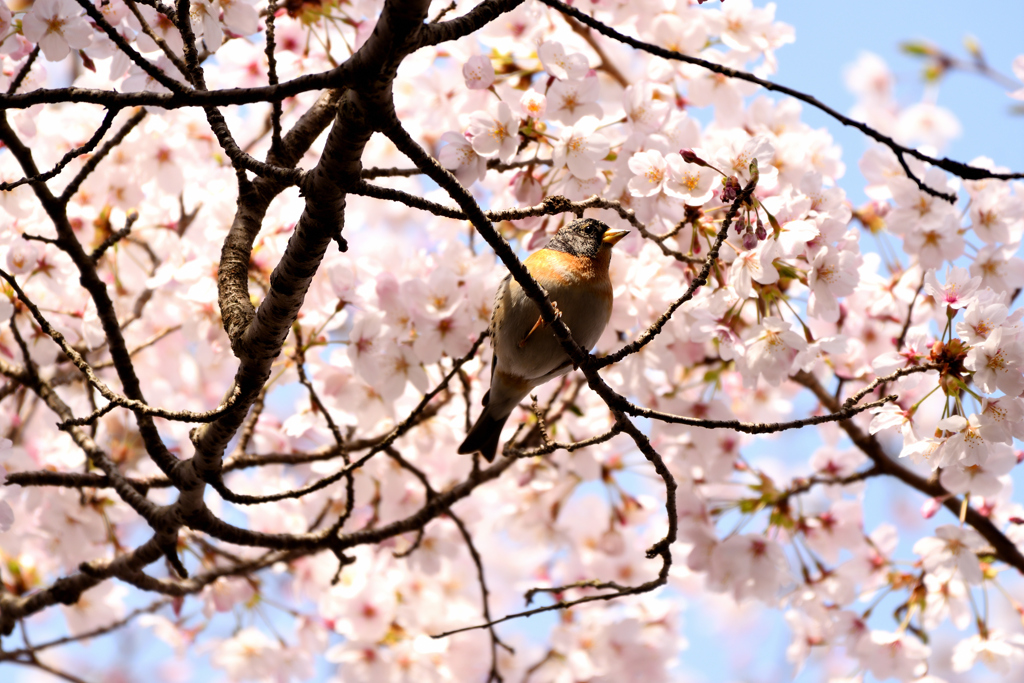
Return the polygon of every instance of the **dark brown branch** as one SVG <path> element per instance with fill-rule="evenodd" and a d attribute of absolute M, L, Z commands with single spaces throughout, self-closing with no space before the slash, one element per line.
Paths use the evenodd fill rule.
<path fill-rule="evenodd" d="M 700 272 L 692 281 L 684 294 L 674 301 L 662 315 L 635 340 L 617 351 L 602 358 L 591 361 L 596 368 L 606 367 L 638 351 L 652 341 L 661 331 L 676 310 L 691 299 L 699 288 L 707 283 L 711 269 L 718 257 L 719 251 L 738 212 L 749 200 L 757 184 L 757 173 L 752 178 L 740 192 L 728 210 L 715 240 L 706 258 Z"/>
<path fill-rule="evenodd" d="M 32 177 L 25 177 L 10 183 L 0 183 L 0 192 L 10 190 L 23 185 L 35 182 L 44 182 L 60 174 L 70 162 L 79 157 L 92 151 L 110 128 L 118 112 L 114 110 L 107 112 L 100 126 L 89 140 L 84 144 L 66 153 L 51 170 L 45 172 Z"/>
<path fill-rule="evenodd" d="M 10 285 L 19 299 L 30 311 L 41 329 L 54 340 L 64 353 L 78 368 L 88 381 L 110 404 L 94 411 L 90 416 L 83 418 L 66 418 L 58 425 L 63 429 L 73 425 L 83 425 L 91 423 L 117 406 L 126 408 L 141 416 L 155 416 L 174 421 L 195 422 L 211 422 L 229 410 L 239 395 L 235 390 L 222 405 L 213 410 L 197 413 L 189 411 L 173 411 L 150 406 L 143 401 L 133 399 L 117 394 L 98 378 L 93 369 L 79 353 L 71 346 L 60 332 L 52 327 L 35 304 L 31 301 L 20 287 L 14 277 L 0 268 L 0 277 Z"/>
<path fill-rule="evenodd" d="M 959 518 L 963 510 L 965 514 L 965 522 L 976 530 L 992 547 L 1000 560 L 1024 573 L 1024 555 L 1016 545 L 1001 532 L 991 520 L 972 506 L 964 506 L 962 500 L 945 489 L 938 480 L 926 479 L 900 465 L 889 456 L 875 437 L 864 432 L 850 420 L 843 420 L 839 424 L 856 446 L 869 457 L 880 472 L 893 477 L 926 495 L 943 501 L 943 505 Z M 811 390 L 826 409 L 836 411 L 839 407 L 838 402 L 820 383 L 812 374 L 800 372 L 791 379 Z"/>
<path fill-rule="evenodd" d="M 522 4 L 523 0 L 483 0 L 471 10 L 465 14 L 447 21 L 428 24 L 420 34 L 418 41 L 418 47 L 437 44 L 455 40 L 470 35 L 503 14 L 507 13 Z"/>
<path fill-rule="evenodd" d="M 385 438 L 371 448 L 370 452 L 335 473 L 296 490 L 260 496 L 253 496 L 234 493 L 218 482 L 213 485 L 220 495 L 230 502 L 245 505 L 258 504 L 293 498 L 299 498 L 326 487 L 342 479 L 361 467 L 372 457 L 390 447 L 396 440 L 409 431 L 419 420 L 422 412 L 436 395 L 446 388 L 451 380 L 462 366 L 475 356 L 487 334 L 485 332 L 479 336 L 467 354 L 456 360 L 451 370 L 443 377 L 442 381 L 423 397 L 402 422 L 395 426 Z"/>
<path fill-rule="evenodd" d="M 88 159 L 60 196 L 58 201 L 62 204 L 67 204 L 88 176 L 95 170 L 98 165 L 146 116 L 146 110 L 140 108 L 126 121 L 112 138 L 103 144 L 96 154 Z M 112 110 L 108 113 L 109 117 L 116 110 Z"/>
<path fill-rule="evenodd" d="M 112 233 L 98 246 L 94 249 L 90 255 L 90 259 L 95 263 L 101 258 L 105 251 L 129 235 L 134 224 L 138 220 L 139 216 L 138 212 L 133 210 L 127 215 L 124 227 Z"/>
<path fill-rule="evenodd" d="M 185 92 L 187 88 L 184 84 L 168 75 L 140 54 L 107 20 L 97 7 L 88 0 L 77 0 L 78 3 L 98 28 L 104 32 L 107 36 L 118 48 L 126 56 L 152 79 L 173 93 Z"/>
<path fill-rule="evenodd" d="M 276 58 L 275 20 L 278 7 L 277 0 L 269 0 L 265 18 L 266 26 L 266 41 L 265 52 L 268 62 L 268 84 L 274 86 L 279 83 Z M 276 153 L 281 145 L 282 128 L 281 124 L 282 110 L 281 100 L 272 102 L 271 121 L 272 130 L 271 143 L 271 150 Z"/>
<path fill-rule="evenodd" d="M 565 16 L 566 20 L 572 30 L 583 38 L 594 51 L 601 61 L 601 65 L 596 68 L 602 70 L 620 85 L 624 89 L 630 85 L 629 81 L 609 58 L 594 36 L 590 29 L 586 27 L 570 16 Z"/>
<path fill-rule="evenodd" d="M 414 177 L 424 173 L 420 168 L 385 168 L 371 167 L 362 171 L 361 177 L 366 180 L 382 177 Z M 500 172 L 526 167 L 539 166 L 548 166 L 552 163 L 550 159 L 535 159 L 515 161 L 504 163 L 497 159 L 489 159 L 486 165 L 488 170 L 496 170 Z"/>
<path fill-rule="evenodd" d="M 140 25 L 143 31 L 159 48 L 163 53 L 175 66 L 183 77 L 191 81 L 190 74 L 187 66 L 182 60 L 180 56 L 174 52 L 163 38 L 155 33 L 138 8 L 135 0 L 126 0 L 126 4 Z"/>
<path fill-rule="evenodd" d="M 10 84 L 6 93 L 8 95 L 13 95 L 20 88 L 31 69 L 40 52 L 40 48 L 37 44 L 28 56 L 25 62 L 19 70 L 17 74 Z"/>
<path fill-rule="evenodd" d="M 481 598 L 483 617 L 486 622 L 492 622 L 491 612 L 489 605 L 489 593 L 482 558 L 475 546 L 472 536 L 463 522 L 454 512 L 449 511 L 448 516 L 456 525 L 466 544 L 471 557 L 477 570 L 477 575 L 481 590 Z M 502 647 L 507 651 L 514 654 L 514 649 L 502 641 L 494 628 L 490 625 L 489 630 L 491 646 L 491 667 L 488 681 L 501 681 L 502 678 L 498 669 L 498 646 Z"/>

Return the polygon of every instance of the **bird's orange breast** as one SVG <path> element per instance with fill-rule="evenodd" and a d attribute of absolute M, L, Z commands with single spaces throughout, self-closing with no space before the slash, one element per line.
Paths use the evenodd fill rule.
<path fill-rule="evenodd" d="M 528 257 L 524 264 L 536 280 L 541 284 L 578 286 L 597 285 L 596 289 L 603 290 L 609 281 L 608 272 L 611 254 L 609 249 L 602 249 L 596 257 L 576 256 L 564 252 L 547 249 L 541 249 Z"/>

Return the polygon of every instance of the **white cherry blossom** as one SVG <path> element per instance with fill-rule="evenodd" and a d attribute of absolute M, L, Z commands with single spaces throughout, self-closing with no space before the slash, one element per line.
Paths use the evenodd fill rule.
<path fill-rule="evenodd" d="M 493 116 L 480 112 L 473 114 L 467 133 L 471 138 L 472 147 L 476 153 L 485 158 L 497 157 L 501 161 L 506 163 L 512 159 L 516 152 L 519 142 L 519 120 L 512 114 L 510 106 L 504 102 L 498 102 L 494 110 Z"/>
<path fill-rule="evenodd" d="M 607 156 L 611 145 L 605 136 L 595 132 L 599 122 L 592 118 L 585 118 L 576 123 L 573 127 L 563 129 L 554 150 L 553 159 L 554 164 L 559 167 L 565 166 L 574 177 L 582 181 L 591 180 L 597 173 L 597 162 Z"/>

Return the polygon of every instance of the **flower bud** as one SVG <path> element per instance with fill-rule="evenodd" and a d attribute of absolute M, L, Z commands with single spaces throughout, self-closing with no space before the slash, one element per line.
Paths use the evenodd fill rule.
<path fill-rule="evenodd" d="M 702 159 L 691 149 L 680 149 L 679 153 L 683 160 L 685 162 L 703 167 L 709 167 L 709 165 Z"/>
<path fill-rule="evenodd" d="M 742 239 L 743 247 L 748 250 L 756 248 L 757 244 L 757 238 L 753 232 L 748 229 L 743 235 Z"/>
<path fill-rule="evenodd" d="M 921 514 L 923 519 L 929 519 L 935 515 L 938 510 L 942 507 L 942 501 L 938 498 L 933 497 L 926 500 L 921 508 Z"/>

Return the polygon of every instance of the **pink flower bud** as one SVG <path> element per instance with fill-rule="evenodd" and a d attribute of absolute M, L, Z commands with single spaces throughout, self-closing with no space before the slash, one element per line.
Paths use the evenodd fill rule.
<path fill-rule="evenodd" d="M 708 167 L 708 164 L 702 159 L 691 149 L 681 149 L 679 152 L 682 158 L 685 162 L 703 167 Z"/>
<path fill-rule="evenodd" d="M 622 554 L 625 550 L 625 541 L 621 532 L 614 529 L 609 529 L 601 535 L 598 541 L 598 548 L 605 554 L 611 556 L 617 556 Z"/>
<path fill-rule="evenodd" d="M 743 234 L 742 239 L 742 244 L 745 249 L 750 250 L 756 248 L 757 244 L 757 237 L 753 232 L 749 230 Z"/>
<path fill-rule="evenodd" d="M 921 514 L 924 519 L 929 519 L 935 515 L 938 510 L 942 507 L 942 501 L 938 498 L 933 497 L 926 500 L 921 509 Z"/>

